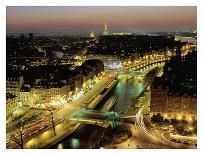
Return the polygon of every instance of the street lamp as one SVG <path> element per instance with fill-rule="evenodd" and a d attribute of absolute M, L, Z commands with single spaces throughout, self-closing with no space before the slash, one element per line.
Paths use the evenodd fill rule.
<path fill-rule="evenodd" d="M 21 126 L 20 131 L 20 145 L 22 150 L 24 148 L 23 143 L 24 143 L 23 140 L 23 126 Z"/>
<path fill-rule="evenodd" d="M 54 133 L 55 137 L 56 135 L 55 127 L 53 115 L 53 110 L 51 109 L 49 109 L 50 115 L 51 113 L 52 125 Z"/>
<path fill-rule="evenodd" d="M 24 148 L 23 135 L 23 129 L 24 121 L 19 122 L 21 123 L 20 132 L 20 136 L 19 134 L 20 138 L 21 139 L 18 139 L 18 135 L 16 136 L 15 134 L 14 137 L 12 137 L 12 140 L 18 144 L 19 146 L 20 144 L 20 148 L 23 149 Z"/>

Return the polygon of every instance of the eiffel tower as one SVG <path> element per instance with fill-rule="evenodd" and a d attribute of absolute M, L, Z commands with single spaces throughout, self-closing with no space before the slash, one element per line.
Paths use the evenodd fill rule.
<path fill-rule="evenodd" d="M 108 28 L 107 29 L 107 24 L 105 24 L 104 28 L 103 35 L 109 35 Z"/>

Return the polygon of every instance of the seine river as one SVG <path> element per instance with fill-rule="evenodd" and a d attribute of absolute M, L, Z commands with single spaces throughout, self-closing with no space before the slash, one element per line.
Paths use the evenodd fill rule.
<path fill-rule="evenodd" d="M 138 77 L 142 76 L 142 77 L 146 75 L 147 72 L 134 72 L 130 75 L 134 75 L 132 78 L 127 80 L 125 75 L 121 75 L 119 76 L 120 80 L 116 86 L 112 91 L 112 92 L 109 96 L 109 97 L 113 96 L 117 96 L 117 100 L 113 107 L 112 107 L 110 111 L 121 112 L 127 109 L 131 104 L 135 102 L 136 97 L 142 92 L 145 87 L 145 81 L 141 80 L 138 80 Z M 97 142 L 98 135 L 102 135 L 100 134 L 105 130 L 102 128 L 94 125 L 82 124 L 77 128 L 77 130 L 76 131 L 59 142 L 59 143 L 52 147 L 54 149 L 82 149 L 88 149 L 96 140 Z M 106 102 L 104 101 L 99 104 L 103 104 Z"/>

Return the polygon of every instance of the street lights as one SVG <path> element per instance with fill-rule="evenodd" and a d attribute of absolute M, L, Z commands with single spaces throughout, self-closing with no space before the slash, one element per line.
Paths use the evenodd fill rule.
<path fill-rule="evenodd" d="M 20 131 L 20 145 L 22 150 L 24 148 L 23 143 L 24 143 L 23 140 L 23 126 L 21 126 Z"/>
<path fill-rule="evenodd" d="M 20 144 L 20 148 L 23 149 L 24 147 L 23 135 L 23 131 L 24 121 L 19 122 L 21 123 L 20 131 L 20 135 L 15 136 L 17 135 L 14 135 L 14 137 L 12 137 L 12 140 L 18 144 L 19 146 Z M 21 136 L 20 137 L 20 139 L 18 139 L 18 136 Z"/>
<path fill-rule="evenodd" d="M 53 110 L 51 109 L 47 110 L 50 112 L 52 121 L 52 125 L 54 133 L 55 137 L 56 135 L 55 127 L 53 115 Z"/>

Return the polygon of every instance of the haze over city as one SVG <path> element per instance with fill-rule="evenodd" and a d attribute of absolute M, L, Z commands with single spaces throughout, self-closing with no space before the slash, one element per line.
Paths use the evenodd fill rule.
<path fill-rule="evenodd" d="M 36 33 L 47 32 L 66 32 L 74 34 L 88 34 L 92 30 L 96 33 L 101 33 L 103 29 L 104 23 L 108 23 L 109 31 L 113 32 L 120 31 L 128 31 L 136 33 L 143 32 L 161 32 L 182 31 L 187 30 L 192 28 L 196 28 L 197 19 L 197 12 L 196 7 L 179 7 L 181 6 L 173 7 L 40 7 L 42 6 L 30 7 L 23 6 L 21 7 L 7 7 L 7 32 L 22 33 L 32 32 Z"/>

